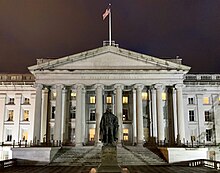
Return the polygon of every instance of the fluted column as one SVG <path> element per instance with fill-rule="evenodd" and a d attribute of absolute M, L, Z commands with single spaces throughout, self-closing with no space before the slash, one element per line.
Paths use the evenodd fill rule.
<path fill-rule="evenodd" d="M 96 88 L 96 122 L 95 137 L 95 141 L 96 145 L 101 142 L 98 140 L 100 139 L 99 135 L 100 127 L 100 123 L 103 112 L 103 93 L 104 85 L 100 84 L 96 84 L 94 87 Z"/>
<path fill-rule="evenodd" d="M 61 139 L 61 135 L 62 119 L 62 88 L 65 86 L 61 85 L 56 85 L 56 108 L 55 119 L 54 134 L 54 140 L 57 141 L 57 140 L 60 141 Z"/>
<path fill-rule="evenodd" d="M 86 124 L 85 120 L 86 122 L 86 118 L 85 115 L 86 117 L 85 112 L 85 104 L 86 102 L 85 101 L 86 91 L 84 87 L 82 90 L 82 143 L 85 144 L 86 132 Z"/>
<path fill-rule="evenodd" d="M 178 127 L 178 133 L 179 139 L 182 143 L 185 139 L 185 121 L 184 117 L 183 104 L 183 98 L 182 89 L 184 85 L 182 84 L 178 84 L 174 87 L 177 89 L 177 111 L 178 123 L 177 121 Z"/>
<path fill-rule="evenodd" d="M 152 116 L 153 126 L 152 131 L 153 129 L 153 137 L 156 137 L 157 139 L 157 111 L 156 96 L 156 92 L 155 88 L 151 88 L 151 100 L 152 112 Z"/>
<path fill-rule="evenodd" d="M 62 116 L 61 136 L 61 140 L 64 144 L 67 141 L 68 137 L 68 125 L 67 114 L 68 104 L 69 106 L 68 101 L 67 95 L 68 91 L 66 87 L 64 87 L 62 91 L 62 114 L 61 118 Z"/>
<path fill-rule="evenodd" d="M 75 139 L 76 147 L 82 146 L 82 108 L 84 108 L 82 104 L 82 92 L 84 88 L 84 85 L 80 84 L 77 84 L 76 87 L 76 112 L 75 129 Z"/>
<path fill-rule="evenodd" d="M 133 94 L 133 144 L 136 144 L 137 142 L 137 123 L 136 118 L 137 120 L 136 113 L 136 90 L 134 89 L 132 90 Z"/>
<path fill-rule="evenodd" d="M 164 126 L 164 121 L 162 100 L 162 85 L 158 84 L 155 85 L 156 90 L 156 94 L 157 110 L 157 129 L 158 135 L 157 133 L 158 139 L 160 141 L 165 139 Z"/>
<path fill-rule="evenodd" d="M 45 88 L 42 92 L 42 112 L 41 127 L 41 142 L 46 142 L 46 135 L 47 121 L 48 105 L 48 88 Z"/>
<path fill-rule="evenodd" d="M 5 117 L 3 115 L 5 115 L 5 109 L 3 109 L 5 107 L 6 101 L 6 94 L 2 94 L 1 92 L 0 97 L 0 106 L 2 109 L 0 109 L 0 115 L 1 115 L 3 116 L 0 116 L 0 143 L 3 142 L 4 142 L 4 137 L 3 133 L 4 125 Z"/>
<path fill-rule="evenodd" d="M 123 88 L 124 88 L 122 84 L 117 84 L 114 86 L 116 90 L 116 115 L 118 118 L 118 122 L 119 126 L 118 131 L 118 143 L 120 144 L 122 142 L 123 138 L 123 128 L 122 124 L 123 126 L 122 117 L 123 112 L 122 108 L 123 110 L 122 99 L 122 92 Z"/>
<path fill-rule="evenodd" d="M 176 94 L 176 90 L 177 89 L 173 88 L 173 114 L 174 128 L 174 132 L 175 142 L 177 139 L 178 132 L 177 119 L 177 107 Z"/>
<path fill-rule="evenodd" d="M 42 91 L 43 85 L 41 84 L 36 84 L 36 90 L 35 105 L 34 123 L 34 128 L 33 137 L 34 139 L 33 140 L 35 144 L 37 141 L 40 141 L 41 129 L 41 112 L 42 108 L 41 110 L 42 100 Z"/>
<path fill-rule="evenodd" d="M 144 136 L 143 121 L 143 112 L 142 97 L 142 91 L 144 87 L 144 85 L 140 85 L 142 84 L 138 85 L 135 85 L 136 89 L 136 94 L 137 108 L 136 112 L 137 110 L 137 141 L 138 145 L 142 145 L 143 144 Z"/>

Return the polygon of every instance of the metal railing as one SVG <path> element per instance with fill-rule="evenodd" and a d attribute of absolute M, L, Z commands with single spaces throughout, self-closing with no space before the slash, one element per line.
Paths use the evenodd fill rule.
<path fill-rule="evenodd" d="M 0 161 L 0 170 L 8 167 L 15 166 L 16 166 L 17 162 L 17 159 L 10 159 L 6 160 Z"/>

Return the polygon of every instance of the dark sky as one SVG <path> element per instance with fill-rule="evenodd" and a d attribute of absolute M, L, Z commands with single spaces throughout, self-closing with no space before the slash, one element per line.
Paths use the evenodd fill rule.
<path fill-rule="evenodd" d="M 175 58 L 178 54 L 183 60 L 183 64 L 191 66 L 191 73 L 220 73 L 220 0 L 108 0 L 110 1 L 103 0 L 0 0 L 0 73 L 21 73 L 28 72 L 27 67 L 36 64 L 36 58 L 53 57 L 62 57 L 102 46 L 102 41 L 108 39 L 108 19 L 102 21 L 102 15 L 109 2 L 112 4 L 112 38 L 123 48 L 150 55 L 158 57 L 170 57 Z"/>

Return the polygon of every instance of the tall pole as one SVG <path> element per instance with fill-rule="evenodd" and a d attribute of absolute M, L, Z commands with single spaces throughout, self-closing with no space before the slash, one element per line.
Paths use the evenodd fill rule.
<path fill-rule="evenodd" d="M 109 44 L 111 47 L 112 42 L 111 31 L 111 4 L 109 4 L 109 11 L 110 9 L 109 16 Z"/>

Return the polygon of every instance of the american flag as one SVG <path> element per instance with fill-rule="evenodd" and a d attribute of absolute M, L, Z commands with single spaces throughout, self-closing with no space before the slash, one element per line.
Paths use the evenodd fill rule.
<path fill-rule="evenodd" d="M 105 20 L 105 19 L 110 13 L 111 11 L 109 6 L 105 11 L 102 16 L 103 16 L 103 20 Z"/>

